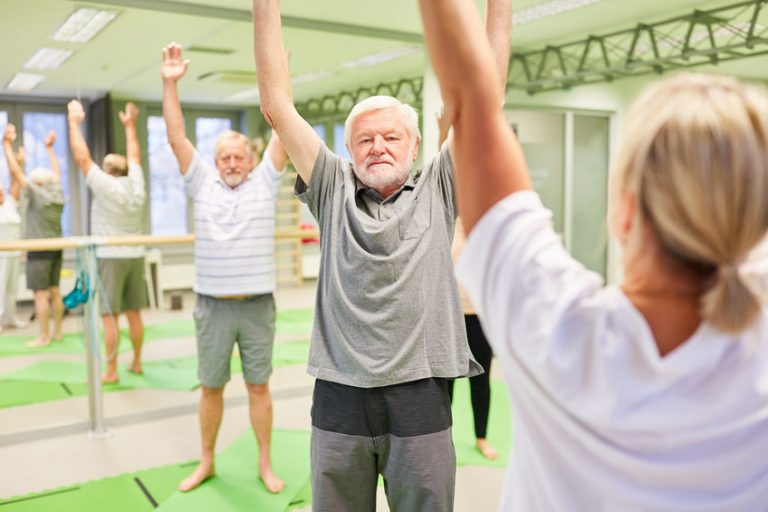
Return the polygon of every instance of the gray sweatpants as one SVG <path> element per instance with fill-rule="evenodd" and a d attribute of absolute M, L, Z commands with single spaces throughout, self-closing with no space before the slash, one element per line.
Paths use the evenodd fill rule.
<path fill-rule="evenodd" d="M 451 433 L 451 412 L 446 380 L 442 379 L 425 379 L 396 385 L 377 388 L 358 388 L 320 380 L 316 380 L 312 409 L 311 465 L 312 473 L 313 511 L 354 512 L 375 511 L 378 474 L 383 476 L 388 504 L 393 512 L 453 511 L 456 459 Z"/>

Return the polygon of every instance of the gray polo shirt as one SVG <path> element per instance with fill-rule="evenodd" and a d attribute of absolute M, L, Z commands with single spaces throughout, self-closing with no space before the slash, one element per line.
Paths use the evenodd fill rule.
<path fill-rule="evenodd" d="M 35 183 L 30 180 L 24 190 L 27 197 L 27 202 L 25 224 L 25 238 L 29 239 L 40 238 L 57 238 L 62 236 L 61 218 L 64 206 L 64 195 L 60 183 L 55 182 L 42 186 Z"/>
<path fill-rule="evenodd" d="M 318 154 L 309 187 L 298 177 L 295 191 L 318 221 L 321 234 L 321 260 L 308 372 L 317 378 L 359 387 L 379 387 L 431 377 L 453 378 L 480 374 L 483 370 L 472 358 L 468 347 L 457 283 L 454 277 L 450 252 L 456 214 L 453 190 L 453 166 L 447 147 L 419 172 L 414 175 L 394 194 L 385 200 L 375 191 L 360 184 L 354 175 L 351 163 L 337 156 L 323 146 Z"/>

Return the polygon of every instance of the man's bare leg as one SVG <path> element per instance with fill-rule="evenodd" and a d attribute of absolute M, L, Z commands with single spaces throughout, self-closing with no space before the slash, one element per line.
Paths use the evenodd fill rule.
<path fill-rule="evenodd" d="M 270 453 L 271 437 L 273 418 L 272 402 L 267 384 L 256 385 L 246 382 L 249 398 L 249 413 L 252 427 L 256 435 L 259 452 L 259 459 L 260 477 L 269 492 L 278 493 L 284 489 L 285 484 L 272 470 Z"/>
<path fill-rule="evenodd" d="M 102 383 L 107 384 L 117 383 L 119 379 L 117 364 L 119 341 L 119 332 L 118 315 L 102 314 L 105 348 L 105 352 L 106 368 L 102 375 Z"/>
<path fill-rule="evenodd" d="M 130 368 L 130 371 L 136 374 L 142 374 L 143 372 L 141 355 L 142 353 L 144 328 L 140 312 L 139 310 L 127 310 L 125 314 L 128 322 L 130 337 L 133 349 L 133 362 Z"/>
<path fill-rule="evenodd" d="M 49 330 L 50 301 L 50 294 L 48 290 L 34 290 L 35 317 L 39 324 L 39 336 L 35 339 L 27 343 L 27 346 L 32 348 L 49 346 L 51 342 Z"/>
<path fill-rule="evenodd" d="M 180 483 L 179 490 L 184 492 L 192 490 L 207 479 L 215 475 L 215 468 L 214 461 L 216 440 L 223 415 L 223 394 L 224 388 L 209 388 L 201 385 L 202 392 L 199 409 L 199 417 L 201 436 L 201 457 L 198 465 L 194 472 Z"/>
<path fill-rule="evenodd" d="M 53 340 L 58 341 L 63 340 L 62 327 L 64 308 L 59 286 L 49 288 L 50 292 L 51 304 L 53 311 L 54 325 Z"/>

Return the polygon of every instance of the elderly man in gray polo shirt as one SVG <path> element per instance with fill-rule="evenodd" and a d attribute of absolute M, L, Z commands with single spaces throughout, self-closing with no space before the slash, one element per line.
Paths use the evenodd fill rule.
<path fill-rule="evenodd" d="M 76 99 L 68 104 L 69 141 L 73 157 L 93 195 L 90 223 L 92 235 L 107 237 L 138 235 L 143 232 L 143 214 L 146 195 L 143 171 L 141 165 L 141 152 L 136 130 L 136 124 L 139 112 L 135 105 L 129 102 L 119 116 L 125 129 L 127 157 L 116 154 L 106 155 L 100 168 L 93 160 L 82 133 L 81 124 L 85 118 L 83 107 Z M 115 384 L 119 380 L 117 362 L 119 339 L 119 315 L 124 312 L 128 325 L 134 356 L 128 371 L 138 374 L 142 373 L 141 356 L 144 330 L 140 310 L 148 305 L 145 281 L 144 246 L 103 246 L 96 249 L 102 286 L 96 288 L 102 291 L 103 320 L 106 356 L 106 368 L 102 376 L 102 383 Z"/>
<path fill-rule="evenodd" d="M 190 491 L 215 474 L 214 457 L 217 434 L 223 413 L 223 390 L 230 377 L 230 360 L 234 345 L 238 344 L 249 401 L 249 415 L 259 448 L 259 476 L 268 492 L 277 493 L 283 491 L 284 483 L 272 470 L 270 453 L 272 418 L 272 405 L 268 384 L 270 374 L 275 325 L 275 305 L 273 295 L 275 284 L 274 246 L 275 204 L 287 157 L 278 138 L 273 135 L 259 165 L 255 167 L 249 138 L 237 132 L 227 131 L 220 136 L 215 145 L 215 169 L 205 162 L 185 133 L 183 114 L 179 100 L 177 83 L 185 74 L 189 63 L 183 59 L 181 45 L 173 43 L 163 49 L 163 111 L 169 143 L 175 155 L 195 209 L 195 278 L 196 306 L 194 312 L 198 353 L 198 372 L 202 389 L 199 410 L 202 452 L 199 465 L 178 487 L 183 491 Z"/>
<path fill-rule="evenodd" d="M 61 218 L 65 199 L 61 183 L 61 171 L 54 149 L 56 134 L 52 130 L 45 139 L 44 143 L 51 165 L 50 169 L 36 168 L 27 176 L 13 152 L 12 144 L 16 137 L 16 127 L 10 123 L 5 126 L 3 137 L 4 149 L 10 172 L 22 189 L 26 205 L 24 217 L 24 237 L 28 239 L 39 238 L 60 238 L 62 234 Z M 61 250 L 52 251 L 31 251 L 27 253 L 26 272 L 27 287 L 34 292 L 35 315 L 39 325 L 39 336 L 26 344 L 31 348 L 50 347 L 52 340 L 59 341 L 63 340 L 62 323 L 64 308 L 59 287 L 60 274 L 63 254 Z M 52 337 L 49 330 L 49 321 L 52 309 L 53 315 L 54 331 Z"/>
<path fill-rule="evenodd" d="M 253 0 L 254 44 L 262 112 L 281 138 L 298 173 L 296 192 L 318 220 L 321 233 L 321 263 L 308 372 L 317 378 L 313 397 L 311 457 L 314 510 L 375 510 L 377 477 L 382 474 L 391 510 L 453 510 L 456 457 L 451 436 L 452 420 L 447 379 L 476 375 L 481 371 L 468 349 L 457 285 L 453 276 L 450 249 L 456 214 L 450 142 L 418 172 L 411 173 L 420 141 L 417 111 L 392 97 L 371 97 L 354 106 L 345 124 L 345 141 L 353 161 L 349 162 L 330 152 L 293 105 L 289 72 L 282 43 L 279 0 Z M 490 2 L 489 35 L 507 47 L 511 12 L 507 1 Z"/>

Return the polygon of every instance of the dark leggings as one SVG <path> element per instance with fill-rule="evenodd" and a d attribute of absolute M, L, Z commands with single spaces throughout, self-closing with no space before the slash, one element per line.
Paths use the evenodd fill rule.
<path fill-rule="evenodd" d="M 490 404 L 490 375 L 491 363 L 493 354 L 484 334 L 477 315 L 464 315 L 469 346 L 473 356 L 484 369 L 484 374 L 469 378 L 470 384 L 471 400 L 474 419 L 474 426 L 476 438 L 486 438 Z M 453 397 L 453 380 L 449 389 L 451 400 Z"/>

